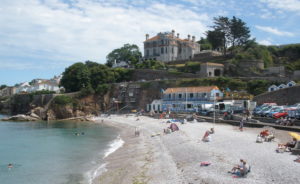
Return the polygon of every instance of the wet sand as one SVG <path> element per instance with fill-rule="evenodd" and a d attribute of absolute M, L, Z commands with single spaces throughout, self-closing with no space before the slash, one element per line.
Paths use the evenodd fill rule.
<path fill-rule="evenodd" d="M 101 123 L 102 119 L 107 124 L 121 128 L 121 138 L 126 142 L 121 148 L 106 158 L 107 166 L 107 171 L 93 181 L 96 184 L 195 184 L 206 183 L 210 184 L 219 183 L 278 183 L 299 183 L 300 164 L 292 161 L 297 157 L 288 152 L 280 153 L 275 152 L 278 143 L 289 141 L 288 131 L 275 130 L 275 134 L 276 138 L 274 142 L 255 143 L 256 137 L 263 128 L 245 128 L 243 132 L 238 131 L 238 127 L 229 125 L 208 123 L 189 123 L 182 125 L 177 123 L 180 130 L 169 134 L 163 134 L 163 128 L 167 128 L 166 120 L 159 120 L 147 117 L 139 117 L 139 121 L 136 116 L 130 116 L 120 115 L 107 118 L 101 117 L 97 118 L 96 122 Z M 233 178 L 231 174 L 227 173 L 234 165 L 238 164 L 240 158 L 245 159 L 251 167 L 251 171 L 246 178 Z M 216 132 L 212 136 L 212 141 L 205 143 L 201 141 L 204 132 L 213 126 Z M 200 167 L 201 161 L 208 161 L 212 163 L 209 167 Z M 141 132 L 139 137 L 134 136 L 135 127 L 139 127 Z"/>

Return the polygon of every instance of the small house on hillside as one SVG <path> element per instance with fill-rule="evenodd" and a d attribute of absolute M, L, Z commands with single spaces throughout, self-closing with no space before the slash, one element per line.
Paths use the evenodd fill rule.
<path fill-rule="evenodd" d="M 278 89 L 282 89 L 288 87 L 284 84 L 280 84 L 278 87 Z"/>
<path fill-rule="evenodd" d="M 268 88 L 268 92 L 275 91 L 279 88 L 275 85 L 273 85 Z"/>
<path fill-rule="evenodd" d="M 223 76 L 224 72 L 224 65 L 219 63 L 212 63 L 209 62 L 201 64 L 200 71 L 200 76 L 203 77 L 216 77 Z"/>
<path fill-rule="evenodd" d="M 291 87 L 296 85 L 296 82 L 292 81 L 291 80 L 289 83 L 288 82 L 286 86 L 288 87 Z"/>
<path fill-rule="evenodd" d="M 200 106 L 204 104 L 213 104 L 215 99 L 216 100 L 217 100 L 223 97 L 223 93 L 221 92 L 217 86 L 199 86 L 195 87 L 184 87 L 172 88 L 168 88 L 163 92 L 162 109 L 164 111 L 185 112 L 193 112 L 197 111 Z"/>

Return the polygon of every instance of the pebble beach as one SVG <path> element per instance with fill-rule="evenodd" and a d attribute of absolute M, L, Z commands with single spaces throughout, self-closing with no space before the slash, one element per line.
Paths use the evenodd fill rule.
<path fill-rule="evenodd" d="M 164 134 L 163 129 L 169 126 L 166 119 L 155 119 L 143 116 L 138 117 L 125 115 L 113 115 L 109 117 L 98 117 L 94 120 L 98 123 L 103 123 L 120 128 L 120 136 L 125 142 L 123 146 L 105 159 L 106 163 L 106 168 L 104 172 L 92 182 L 95 184 L 190 184 L 196 184 L 205 183 L 209 184 L 230 183 L 244 183 L 255 184 L 259 183 L 263 184 L 268 183 L 299 183 L 300 163 L 294 162 L 297 157 L 289 152 L 280 153 L 276 153 L 277 144 L 286 142 L 291 139 L 287 131 L 271 129 L 275 132 L 275 141 L 260 143 L 256 143 L 256 136 L 265 128 L 245 128 L 243 132 L 239 131 L 238 127 L 225 124 L 218 124 L 203 122 L 189 122 L 185 124 L 177 123 L 179 130 L 170 134 Z M 238 164 L 240 159 L 246 160 L 247 164 L 251 166 L 251 172 L 244 178 L 234 178 L 229 172 L 234 165 Z M 201 142 L 204 132 L 213 127 L 215 130 L 211 142 Z M 136 127 L 140 128 L 140 136 L 135 136 L 134 133 Z M 206 161 L 212 164 L 201 168 L 200 163 Z"/>

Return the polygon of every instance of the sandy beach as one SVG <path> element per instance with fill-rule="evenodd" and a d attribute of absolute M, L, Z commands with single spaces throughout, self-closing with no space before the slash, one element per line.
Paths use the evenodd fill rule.
<path fill-rule="evenodd" d="M 274 152 L 278 143 L 283 143 L 290 140 L 287 131 L 275 130 L 275 141 L 271 142 L 257 143 L 255 141 L 257 136 L 263 128 L 245 128 L 243 132 L 239 131 L 238 127 L 222 124 L 217 124 L 201 122 L 181 124 L 177 123 L 180 130 L 169 134 L 163 134 L 163 129 L 169 126 L 165 119 L 161 120 L 140 116 L 138 121 L 136 116 L 114 115 L 109 117 L 100 117 L 96 118 L 96 123 L 102 123 L 102 120 L 106 123 L 121 129 L 120 134 L 125 143 L 121 148 L 106 158 L 106 172 L 94 180 L 93 184 L 196 184 L 205 183 L 209 184 L 218 183 L 259 183 L 263 184 L 268 183 L 299 183 L 300 164 L 293 161 L 298 157 L 287 152 L 281 153 Z M 227 172 L 235 165 L 239 163 L 239 159 L 245 159 L 251 167 L 251 171 L 246 178 L 234 178 Z M 202 142 L 201 139 L 205 131 L 212 127 L 216 130 L 211 142 Z M 141 134 L 138 138 L 134 136 L 134 131 L 135 127 L 139 127 Z M 212 165 L 205 167 L 201 167 L 199 163 L 203 161 L 209 161 Z"/>

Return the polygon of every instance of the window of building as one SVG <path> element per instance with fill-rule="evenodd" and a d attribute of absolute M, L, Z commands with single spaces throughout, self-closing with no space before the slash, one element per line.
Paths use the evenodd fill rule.
<path fill-rule="evenodd" d="M 207 95 L 206 93 L 203 93 L 202 96 L 203 97 L 205 98 Z"/>
<path fill-rule="evenodd" d="M 220 94 L 218 93 L 216 93 L 216 97 L 219 97 Z"/>
<path fill-rule="evenodd" d="M 195 97 L 194 96 L 193 92 L 192 94 L 191 92 L 189 96 L 191 97 L 189 98 L 191 98 Z"/>
<path fill-rule="evenodd" d="M 172 55 L 174 52 L 174 48 L 172 46 Z"/>
<path fill-rule="evenodd" d="M 160 111 L 160 105 L 158 105 L 157 108 L 158 111 Z"/>
<path fill-rule="evenodd" d="M 179 94 L 178 97 L 180 100 L 182 98 L 182 94 Z"/>
<path fill-rule="evenodd" d="M 171 99 L 171 94 L 169 94 L 169 99 Z"/>
<path fill-rule="evenodd" d="M 164 52 L 164 48 L 162 46 L 161 50 L 161 54 L 165 53 Z"/>
<path fill-rule="evenodd" d="M 156 55 L 156 49 L 154 47 L 153 51 L 153 55 Z"/>
<path fill-rule="evenodd" d="M 153 106 L 153 110 L 156 110 L 155 107 L 154 103 Z"/>
<path fill-rule="evenodd" d="M 156 42 L 153 42 L 153 47 L 156 47 L 157 43 L 156 45 Z"/>
<path fill-rule="evenodd" d="M 187 104 L 187 108 L 192 108 L 193 107 L 192 104 Z"/>
<path fill-rule="evenodd" d="M 161 45 L 165 44 L 164 43 L 163 39 L 162 41 L 161 39 Z"/>
<path fill-rule="evenodd" d="M 146 52 L 146 56 L 149 56 L 149 49 L 147 49 Z"/>
<path fill-rule="evenodd" d="M 165 53 L 168 53 L 168 50 L 166 46 L 165 51 Z"/>

